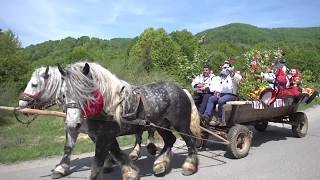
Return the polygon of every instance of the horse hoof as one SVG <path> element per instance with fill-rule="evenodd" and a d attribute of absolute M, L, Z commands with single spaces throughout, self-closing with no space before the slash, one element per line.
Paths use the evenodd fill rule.
<path fill-rule="evenodd" d="M 104 167 L 103 169 L 103 173 L 108 174 L 106 173 L 111 173 L 113 171 L 113 167 Z"/>
<path fill-rule="evenodd" d="M 65 175 L 59 172 L 57 172 L 53 171 L 51 175 L 51 178 L 54 179 L 59 179 L 65 176 Z"/>
<path fill-rule="evenodd" d="M 155 176 L 160 177 L 164 176 L 166 173 L 166 163 L 164 162 L 160 163 L 158 163 L 154 165 L 153 169 L 154 173 Z"/>
<path fill-rule="evenodd" d="M 123 180 L 140 180 L 140 177 L 135 173 L 130 172 L 123 174 Z"/>
<path fill-rule="evenodd" d="M 88 179 L 93 180 L 99 180 L 103 178 L 103 167 L 96 167 L 93 165 L 92 164 L 90 178 Z"/>
<path fill-rule="evenodd" d="M 154 145 L 156 144 L 151 143 L 150 142 L 147 146 L 148 153 L 152 155 L 156 155 L 157 149 L 158 148 Z"/>
<path fill-rule="evenodd" d="M 68 166 L 65 164 L 59 164 L 61 165 L 57 165 L 55 168 L 55 169 L 52 170 L 52 174 L 51 175 L 52 179 L 57 179 L 61 178 L 65 176 L 69 173 L 69 166 Z"/>
<path fill-rule="evenodd" d="M 103 166 L 103 173 L 109 173 L 113 171 L 113 166 L 115 163 L 113 159 L 106 159 Z"/>
<path fill-rule="evenodd" d="M 183 171 L 182 172 L 183 175 L 188 176 L 193 174 L 197 172 L 198 169 L 196 165 L 190 162 L 185 162 L 182 167 Z"/>
<path fill-rule="evenodd" d="M 126 166 L 122 168 L 122 172 L 123 180 L 139 180 L 140 178 L 138 173 L 138 169 L 137 171 L 136 169 L 131 167 Z"/>
<path fill-rule="evenodd" d="M 141 154 L 135 151 L 131 152 L 129 155 L 129 159 L 133 161 L 134 161 L 138 160 L 141 155 L 139 155 Z"/>

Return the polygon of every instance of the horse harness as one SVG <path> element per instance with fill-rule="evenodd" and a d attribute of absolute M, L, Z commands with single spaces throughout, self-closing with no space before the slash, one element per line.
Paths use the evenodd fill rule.
<path fill-rule="evenodd" d="M 150 107 L 147 102 L 145 97 L 143 88 L 139 87 L 135 87 L 134 89 L 127 91 L 125 91 L 124 96 L 123 105 L 122 103 L 123 113 L 121 121 L 121 122 L 134 125 L 149 126 L 150 124 L 150 114 L 147 112 L 150 112 Z M 140 116 L 142 116 L 142 120 L 141 118 Z"/>

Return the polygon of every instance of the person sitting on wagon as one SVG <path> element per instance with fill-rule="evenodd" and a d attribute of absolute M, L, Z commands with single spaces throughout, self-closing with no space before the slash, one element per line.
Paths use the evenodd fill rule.
<path fill-rule="evenodd" d="M 299 70 L 297 69 L 290 69 L 289 76 L 288 75 L 289 79 L 289 83 L 290 83 L 289 87 L 292 88 L 296 89 L 297 91 L 302 92 L 301 84 L 302 84 L 301 78 L 301 74 Z"/>
<path fill-rule="evenodd" d="M 276 87 L 274 87 L 276 76 L 272 69 L 273 68 L 267 67 L 266 71 L 265 73 L 261 72 L 261 77 L 266 80 L 269 84 L 269 87 L 273 89 Z"/>
<path fill-rule="evenodd" d="M 215 76 L 212 72 L 211 66 L 207 64 L 204 64 L 202 74 L 197 75 L 193 80 L 191 84 L 194 89 L 195 89 L 196 93 L 195 97 L 194 98 L 196 103 L 199 107 L 198 108 L 200 113 L 202 113 L 204 112 L 209 98 L 212 94 L 212 93 L 209 88 L 213 79 Z"/>
<path fill-rule="evenodd" d="M 222 109 L 224 104 L 229 101 L 234 101 L 238 99 L 237 92 L 238 87 L 239 83 L 242 78 L 242 76 L 234 71 L 232 65 L 230 64 L 224 64 L 222 67 L 221 73 L 219 77 L 219 87 L 211 87 L 212 90 L 215 89 L 215 94 L 209 98 L 206 108 L 205 112 L 202 115 L 203 118 L 205 122 L 210 124 L 211 125 L 224 125 L 222 121 Z M 212 114 L 213 116 L 213 111 L 215 108 L 218 103 L 218 118 L 216 122 L 211 122 Z"/>
<path fill-rule="evenodd" d="M 298 97 L 301 93 L 299 90 L 299 88 L 294 86 L 293 81 L 292 77 L 290 78 L 293 86 L 290 86 L 290 81 L 282 66 L 280 65 L 277 70 L 276 75 L 276 79 L 275 84 L 277 88 L 278 91 L 277 96 L 279 98 L 284 98 L 290 96 Z"/>

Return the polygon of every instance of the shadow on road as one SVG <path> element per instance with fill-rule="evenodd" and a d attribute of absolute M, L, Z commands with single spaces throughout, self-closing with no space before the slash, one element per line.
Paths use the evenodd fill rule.
<path fill-rule="evenodd" d="M 291 129 L 286 127 L 281 127 L 270 125 L 269 125 L 265 132 L 259 132 L 253 129 L 252 130 L 253 134 L 252 145 L 254 147 L 258 147 L 265 143 L 269 142 L 270 141 L 281 141 L 286 140 L 289 138 L 293 137 L 293 135 Z"/>
<path fill-rule="evenodd" d="M 140 177 L 146 177 L 153 176 L 153 163 L 157 157 L 148 154 L 145 147 L 142 147 L 142 157 L 133 163 L 140 169 L 139 173 Z M 187 149 L 185 145 L 183 145 L 174 147 L 172 159 L 171 164 L 171 168 L 168 173 L 182 173 L 182 165 L 187 156 Z M 70 174 L 65 178 L 86 178 L 84 177 L 78 177 L 77 172 L 88 171 L 87 177 L 89 176 L 92 159 L 92 157 L 86 157 L 84 158 L 79 158 L 71 161 L 71 169 Z M 217 166 L 227 163 L 224 161 L 218 158 L 223 156 L 220 154 L 209 151 L 199 151 L 199 156 L 200 156 L 214 160 L 207 164 L 200 164 L 199 169 L 208 167 Z M 103 174 L 103 179 L 122 179 L 121 170 L 118 165 L 114 165 L 112 172 Z M 127 154 L 131 152 L 131 148 L 127 149 L 123 149 Z"/>
<path fill-rule="evenodd" d="M 287 139 L 293 136 L 290 129 L 288 128 L 269 125 L 265 132 L 258 132 L 252 127 L 249 129 L 253 132 L 252 147 L 258 147 L 265 143 L 272 141 L 282 141 Z M 200 168 L 223 165 L 227 163 L 221 157 L 232 159 L 232 155 L 228 153 L 228 149 L 226 145 L 212 142 L 208 142 L 205 148 L 199 149 L 198 154 L 203 157 L 213 159 L 212 163 L 198 167 Z M 144 177 L 153 176 L 153 163 L 156 157 L 148 154 L 145 147 L 142 147 L 142 157 L 133 163 L 140 169 L 139 177 Z M 168 173 L 181 173 L 182 170 L 181 167 L 186 157 L 187 153 L 187 149 L 183 142 L 183 145 L 173 147 L 175 148 L 172 159 L 171 165 L 171 169 Z M 92 157 L 86 157 L 84 158 L 76 159 L 71 161 L 71 171 L 69 176 L 75 175 L 75 172 L 88 171 L 88 175 L 89 177 Z M 120 179 L 122 178 L 120 166 L 115 165 L 112 172 L 104 174 L 104 179 Z M 122 149 L 128 154 L 131 150 L 131 148 L 127 149 Z"/>
<path fill-rule="evenodd" d="M 269 125 L 265 132 L 260 132 L 256 131 L 253 127 L 248 126 L 249 128 L 253 133 L 253 135 L 251 147 L 258 147 L 265 143 L 267 143 L 271 141 L 281 141 L 286 140 L 289 138 L 293 137 L 292 133 L 291 128 L 286 127 L 282 127 L 271 125 Z M 217 143 L 222 141 L 209 136 L 209 141 L 207 143 L 205 147 L 206 148 L 202 148 L 202 151 L 208 151 L 206 150 L 215 151 L 226 151 L 221 155 L 227 158 L 231 158 L 232 160 L 233 156 L 228 152 L 228 146 L 223 144 L 219 143 Z M 218 141 L 218 142 L 214 142 L 213 141 Z"/>

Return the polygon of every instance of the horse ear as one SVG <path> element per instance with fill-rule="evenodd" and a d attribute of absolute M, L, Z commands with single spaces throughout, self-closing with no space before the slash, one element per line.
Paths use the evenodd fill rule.
<path fill-rule="evenodd" d="M 90 67 L 88 63 L 85 63 L 85 65 L 82 72 L 83 72 L 84 75 L 88 75 L 90 71 Z"/>
<path fill-rule="evenodd" d="M 43 74 L 44 79 L 48 79 L 49 77 L 48 70 L 49 72 L 49 66 L 47 65 L 44 75 Z"/>
<path fill-rule="evenodd" d="M 61 64 L 57 64 L 59 71 L 60 72 L 62 76 L 66 76 L 66 72 L 65 71 L 60 65 Z"/>

